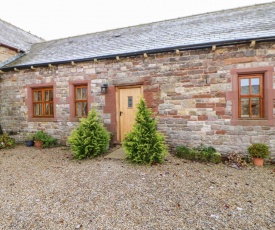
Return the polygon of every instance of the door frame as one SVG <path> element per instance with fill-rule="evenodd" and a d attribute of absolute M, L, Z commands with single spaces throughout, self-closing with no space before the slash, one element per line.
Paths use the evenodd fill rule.
<path fill-rule="evenodd" d="M 121 132 L 120 115 L 120 95 L 119 93 L 120 89 L 125 89 L 136 88 L 140 88 L 141 93 L 141 97 L 143 97 L 143 85 L 130 85 L 126 86 L 116 86 L 116 115 L 117 131 L 117 141 L 118 143 L 122 142 L 121 137 Z"/>

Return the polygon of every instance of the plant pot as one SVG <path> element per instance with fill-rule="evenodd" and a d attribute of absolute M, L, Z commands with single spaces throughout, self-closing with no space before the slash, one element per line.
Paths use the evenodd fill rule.
<path fill-rule="evenodd" d="M 34 146 L 34 141 L 30 140 L 29 141 L 25 141 L 26 146 L 29 147 Z"/>
<path fill-rule="evenodd" d="M 257 166 L 263 166 L 264 160 L 263 158 L 253 158 L 254 165 Z"/>
<path fill-rule="evenodd" d="M 38 148 L 42 148 L 43 142 L 41 141 L 35 141 L 34 144 L 35 147 Z"/>

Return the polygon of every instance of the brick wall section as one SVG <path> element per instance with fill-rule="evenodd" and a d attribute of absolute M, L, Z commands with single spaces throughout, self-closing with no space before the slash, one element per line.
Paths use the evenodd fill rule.
<path fill-rule="evenodd" d="M 115 86 L 143 84 L 144 96 L 149 106 L 153 111 L 159 122 L 158 129 L 167 136 L 167 143 L 173 146 L 181 144 L 192 146 L 202 143 L 214 146 L 224 154 L 236 151 L 246 154 L 247 147 L 253 142 L 265 142 L 271 147 L 273 160 L 275 160 L 275 126 L 231 126 L 231 101 L 226 100 L 226 92 L 232 90 L 230 69 L 239 68 L 249 68 L 263 66 L 275 66 L 275 43 L 269 42 L 267 43 L 257 43 L 254 48 L 250 48 L 248 44 L 233 46 L 219 47 L 214 51 L 206 49 L 183 51 L 177 56 L 174 52 L 168 53 L 151 55 L 147 58 L 141 57 L 122 58 L 118 61 L 114 60 L 103 60 L 96 63 L 90 62 L 61 65 L 50 68 L 43 67 L 36 70 L 22 70 L 18 72 L 10 72 L 2 75 L 1 88 L 2 107 L 1 114 L 1 125 L 6 130 L 13 130 L 22 132 L 33 131 L 43 129 L 60 139 L 62 143 L 66 143 L 66 139 L 70 132 L 78 123 L 69 121 L 69 105 L 65 102 L 68 95 L 69 81 L 91 79 L 91 94 L 95 100 L 90 105 L 98 107 L 108 128 L 116 135 Z M 27 115 L 28 109 L 24 101 L 27 95 L 26 85 L 45 83 L 52 81 L 56 82 L 56 90 L 59 101 L 57 105 L 57 122 L 27 122 Z M 100 85 L 107 82 L 109 85 L 108 94 L 100 94 Z"/>
<path fill-rule="evenodd" d="M 18 54 L 17 53 L 16 51 L 0 45 L 0 63 L 5 61 Z"/>

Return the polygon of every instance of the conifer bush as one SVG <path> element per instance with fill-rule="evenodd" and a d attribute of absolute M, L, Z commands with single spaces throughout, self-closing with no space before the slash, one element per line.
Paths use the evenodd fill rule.
<path fill-rule="evenodd" d="M 72 132 L 68 139 L 68 141 L 71 146 L 71 148 L 75 155 L 76 159 L 92 158 L 98 156 L 106 151 L 109 144 L 110 138 L 109 132 L 107 130 L 103 125 L 98 116 L 97 110 L 93 109 L 88 114 L 88 118 L 82 118 L 79 126 L 75 129 Z"/>
<path fill-rule="evenodd" d="M 134 163 L 144 164 L 161 163 L 163 162 L 165 157 L 167 153 L 167 149 L 165 143 L 165 138 L 161 133 L 157 131 L 157 124 L 156 120 L 152 117 L 152 113 L 146 106 L 145 100 L 142 98 L 137 106 L 137 111 L 133 128 L 131 132 L 127 133 L 125 138 L 123 141 L 123 147 L 126 153 L 127 158 Z"/>

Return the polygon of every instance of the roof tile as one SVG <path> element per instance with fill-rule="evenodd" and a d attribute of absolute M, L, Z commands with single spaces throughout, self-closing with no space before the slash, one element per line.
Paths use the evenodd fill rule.
<path fill-rule="evenodd" d="M 221 11 L 186 17 L 130 27 L 89 34 L 33 44 L 28 54 L 9 64 L 5 67 L 16 67 L 66 61 L 89 59 L 98 58 L 105 56 L 112 56 L 129 54 L 133 54 L 141 52 L 152 52 L 156 50 L 180 47 L 184 48 L 199 47 L 205 44 L 228 42 L 232 42 L 241 40 L 272 37 L 275 38 L 275 2 L 271 3 Z"/>

